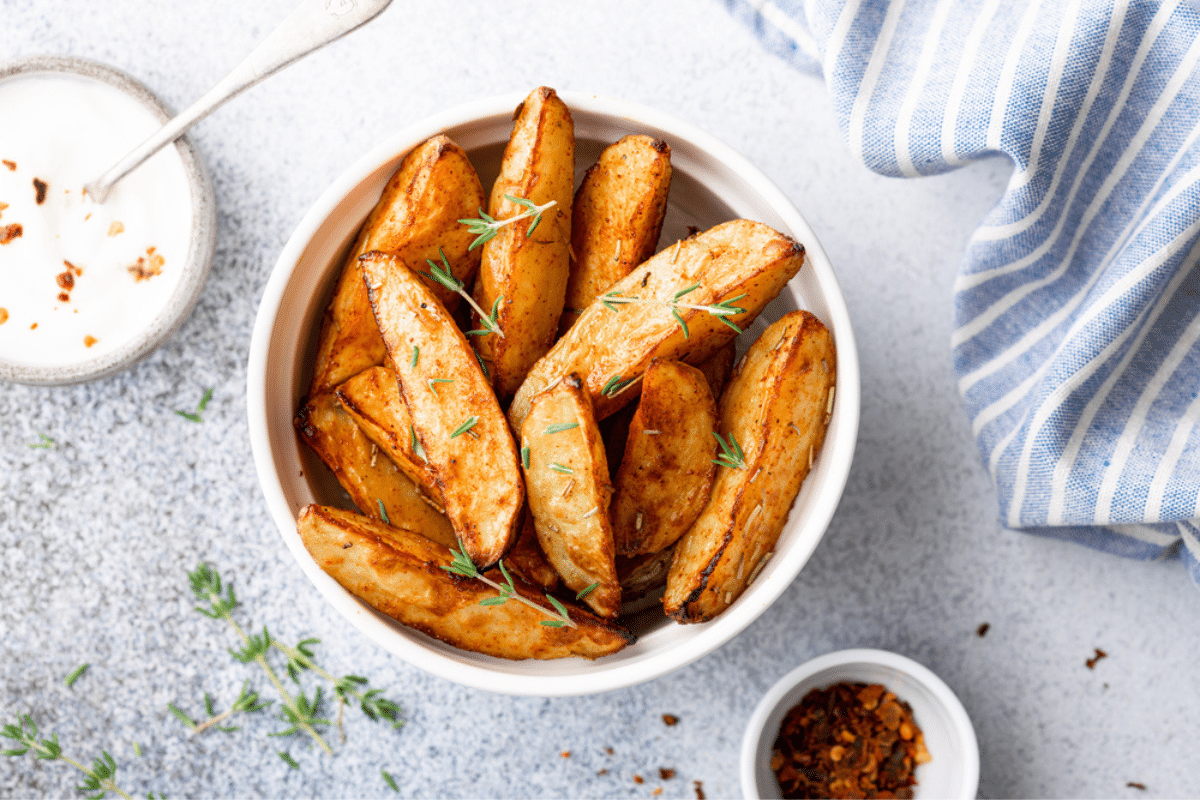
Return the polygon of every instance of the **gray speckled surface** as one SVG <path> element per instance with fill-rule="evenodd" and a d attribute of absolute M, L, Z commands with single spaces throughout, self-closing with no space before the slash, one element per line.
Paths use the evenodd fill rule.
<path fill-rule="evenodd" d="M 1195 787 L 1200 597 L 1177 562 L 1136 563 L 1001 529 L 953 384 L 948 351 L 951 285 L 961 247 L 1008 180 L 1008 163 L 991 160 L 947 176 L 904 182 L 879 178 L 852 164 L 834 126 L 822 85 L 768 56 L 715 2 L 501 5 L 400 0 L 376 22 L 283 72 L 202 122 L 192 137 L 214 178 L 220 215 L 214 270 L 194 316 L 165 347 L 131 371 L 98 383 L 57 389 L 0 385 L 0 636 L 0 716 L 31 715 L 82 760 L 108 749 L 118 761 L 120 786 L 140 796 L 390 797 L 379 768 L 390 771 L 405 796 L 585 796 L 692 797 L 698 780 L 709 798 L 737 796 L 741 730 L 760 696 L 777 678 L 811 656 L 855 645 L 896 650 L 928 665 L 961 696 L 980 738 L 984 797 L 1161 797 L 1193 795 Z M 540 85 L 618 96 L 667 110 L 725 139 L 768 173 L 807 215 L 839 272 L 861 344 L 863 400 L 860 442 L 846 494 L 827 535 L 793 587 L 743 634 L 705 659 L 658 681 L 596 697 L 552 700 L 513 698 L 460 688 L 388 657 L 326 608 L 288 555 L 264 508 L 251 460 L 245 413 L 245 364 L 257 302 L 276 256 L 307 207 L 343 169 L 392 131 L 447 106 Z M 97 58 L 129 71 L 178 109 L 203 92 L 270 30 L 293 1 L 164 3 L 4 0 L 3 56 L 65 53 Z M 266 694 L 265 680 L 229 659 L 230 633 L 194 612 L 184 573 L 204 558 L 232 580 L 244 605 L 238 617 L 286 638 L 320 637 L 319 658 L 331 671 L 363 673 L 405 707 L 407 725 L 396 734 L 351 715 L 335 758 L 308 749 L 300 740 L 267 739 L 268 719 L 253 719 L 241 732 L 190 737 L 166 710 L 171 701 L 197 714 L 205 691 L 226 705 L 247 676 Z M 0 795 L 72 797 L 78 780 L 70 768 L 26 758 L 0 760 Z M 201 425 L 180 418 L 210 385 L 216 389 Z M 86 660 L 91 668 L 69 689 L 62 677 Z M 56 440 L 53 450 L 31 449 L 41 432 Z M 275 750 L 292 752 L 302 769 L 289 770 Z M 1097 646 L 1109 654 L 1091 670 L 1084 665 Z"/>

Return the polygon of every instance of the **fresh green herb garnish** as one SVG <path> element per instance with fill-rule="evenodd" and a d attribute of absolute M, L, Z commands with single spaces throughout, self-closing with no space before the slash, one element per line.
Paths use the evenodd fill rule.
<path fill-rule="evenodd" d="M 493 332 L 503 336 L 498 321 L 498 308 L 499 304 L 503 299 L 503 295 L 499 295 L 494 302 L 490 314 L 485 317 L 481 317 L 481 323 L 485 328 L 481 329 L 465 331 L 465 335 L 472 336 L 483 336 Z"/>
<path fill-rule="evenodd" d="M 377 499 L 378 508 L 380 513 L 380 517 L 384 523 L 390 525 L 390 521 L 385 507 L 383 503 L 382 499 Z"/>
<path fill-rule="evenodd" d="M 558 612 L 555 614 L 520 594 L 517 590 L 511 577 L 502 560 L 497 563 L 505 581 L 502 585 L 481 574 L 466 553 L 460 541 L 458 550 L 451 549 L 453 560 L 450 566 L 440 566 L 444 570 L 464 577 L 476 579 L 497 590 L 500 595 L 481 600 L 479 604 L 486 606 L 501 605 L 511 598 L 554 618 L 540 621 L 541 625 L 551 627 L 578 627 L 570 618 L 568 611 L 558 600 L 549 595 L 543 595 Z"/>
<path fill-rule="evenodd" d="M 716 438 L 723 452 L 710 461 L 721 466 L 733 469 L 746 469 L 743 451 L 730 431 L 728 438 L 728 444 L 715 430 L 713 434 Z"/>
<path fill-rule="evenodd" d="M 426 453 L 415 432 L 415 427 L 410 424 L 410 442 L 411 448 L 415 454 L 428 464 L 428 459 Z"/>
<path fill-rule="evenodd" d="M 520 452 L 522 464 L 525 469 L 528 470 L 530 466 L 530 460 L 531 448 L 527 445 L 522 447 Z"/>
<path fill-rule="evenodd" d="M 463 224 L 468 225 L 468 233 L 477 234 L 477 238 L 469 246 L 470 251 L 495 237 L 503 226 L 510 224 L 529 217 L 534 217 L 526 233 L 526 237 L 532 234 L 540 222 L 545 211 L 557 204 L 554 199 L 545 204 L 540 206 L 527 199 L 505 194 L 503 198 L 526 209 L 515 216 L 501 220 L 496 220 L 484 212 L 482 208 L 479 209 L 480 218 L 457 220 Z"/>
<path fill-rule="evenodd" d="M 454 383 L 456 379 L 434 378 L 428 381 L 429 388 L 432 390 L 436 397 L 437 393 L 436 384 L 447 383 Z"/>
<path fill-rule="evenodd" d="M 68 675 L 65 679 L 66 686 L 71 687 L 85 671 L 89 668 L 90 664 L 84 663 L 79 666 Z"/>
<path fill-rule="evenodd" d="M 579 427 L 579 422 L 572 422 L 570 423 L 559 423 L 553 424 L 547 427 L 544 432 L 546 434 L 551 434 L 570 430 Z"/>
<path fill-rule="evenodd" d="M 576 599 L 581 600 L 585 598 L 598 587 L 599 583 L 595 582 L 581 590 L 576 595 Z"/>
<path fill-rule="evenodd" d="M 388 773 L 386 769 L 381 769 L 381 774 L 385 782 L 394 792 L 399 793 L 399 788 L 392 776 Z"/>
<path fill-rule="evenodd" d="M 102 751 L 102 755 L 94 759 L 90 768 L 63 754 L 57 733 L 48 738 L 39 738 L 38 728 L 28 713 L 18 719 L 18 725 L 6 724 L 0 731 L 0 736 L 15 741 L 16 747 L 0 751 L 3 756 L 18 757 L 32 751 L 36 759 L 48 761 L 61 760 L 82 772 L 86 776 L 83 783 L 76 787 L 77 791 L 91 793 L 87 800 L 100 800 L 110 791 L 129 800 L 130 796 L 119 788 L 114 781 L 117 765 L 112 756 L 106 751 Z"/>
<path fill-rule="evenodd" d="M 497 322 L 481 308 L 464 288 L 464 283 L 454 275 L 443 251 L 439 247 L 439 252 L 442 262 L 440 266 L 431 259 L 425 259 L 431 271 L 419 273 L 457 294 L 468 302 L 481 319 L 482 324 L 491 332 L 503 337 L 504 335 Z M 500 297 L 493 306 L 493 316 L 496 312 Z"/>
<path fill-rule="evenodd" d="M 40 441 L 36 443 L 32 443 L 28 446 L 33 449 L 51 449 L 55 442 L 56 441 L 45 434 L 39 432 L 38 434 Z"/>
<path fill-rule="evenodd" d="M 617 306 L 623 304 L 643 304 L 664 306 L 670 309 L 672 314 L 682 329 L 686 338 L 690 338 L 690 331 L 678 309 L 687 309 L 705 311 L 717 317 L 721 322 L 740 334 L 743 330 L 727 318 L 730 316 L 745 313 L 745 309 L 731 305 L 747 295 L 743 294 L 711 305 L 694 304 L 681 302 L 681 298 L 698 288 L 701 284 L 697 283 L 675 293 L 671 300 L 626 296 L 617 291 L 611 291 L 600 298 L 603 305 L 610 311 L 618 311 Z"/>
<path fill-rule="evenodd" d="M 560 464 L 556 462 L 552 462 L 549 466 L 549 469 L 556 472 L 569 475 L 574 474 L 574 470 L 568 466 Z"/>
<path fill-rule="evenodd" d="M 210 693 L 205 693 L 204 705 L 207 716 L 205 720 L 198 722 L 172 703 L 168 703 L 168 710 L 194 734 L 199 734 L 211 727 L 222 732 L 234 732 L 240 730 L 240 727 L 220 724 L 238 713 L 254 713 L 270 706 L 270 701 L 260 701 L 257 693 L 248 689 L 248 681 L 244 681 L 238 697 L 227 711 L 216 712 Z"/>
<path fill-rule="evenodd" d="M 277 753 L 284 762 L 292 769 L 299 769 L 299 765 L 286 751 L 277 751 Z"/>
<path fill-rule="evenodd" d="M 608 397 L 614 397 L 618 395 L 638 379 L 638 375 L 625 380 L 623 380 L 620 374 L 611 376 L 601 389 L 601 394 Z"/>
<path fill-rule="evenodd" d="M 199 403 L 195 412 L 187 412 L 176 410 L 176 414 L 190 421 L 197 423 L 203 422 L 201 415 L 204 411 L 213 394 L 214 389 L 210 387 L 206 390 Z"/>
<path fill-rule="evenodd" d="M 466 433 L 476 426 L 479 420 L 477 416 L 470 416 L 452 432 L 449 438 L 452 439 Z"/>
<path fill-rule="evenodd" d="M 413 347 L 413 351 L 410 363 L 410 368 L 414 369 L 417 367 L 419 359 L 419 347 L 415 345 Z"/>

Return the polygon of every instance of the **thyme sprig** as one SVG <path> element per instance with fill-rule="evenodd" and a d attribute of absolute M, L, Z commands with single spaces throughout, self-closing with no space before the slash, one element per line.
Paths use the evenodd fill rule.
<path fill-rule="evenodd" d="M 728 434 L 728 443 L 714 430 L 713 435 L 718 440 L 722 452 L 710 462 L 732 469 L 746 469 L 743 450 L 737 442 L 732 431 Z"/>
<path fill-rule="evenodd" d="M 331 756 L 333 751 L 318 729 L 331 723 L 317 716 L 321 695 L 319 688 L 314 698 L 309 698 L 303 691 L 296 697 L 284 686 L 279 676 L 265 657 L 273 639 L 265 625 L 260 636 L 248 634 L 230 613 L 238 604 L 232 586 L 226 586 L 223 593 L 222 582 L 216 571 L 204 563 L 188 574 L 193 592 L 199 601 L 209 603 L 209 609 L 196 605 L 195 610 L 213 619 L 226 621 L 238 635 L 243 644 L 242 650 L 228 650 L 237 661 L 247 664 L 254 663 L 259 665 L 282 699 L 280 719 L 290 725 L 282 735 L 301 733 L 307 735 Z"/>
<path fill-rule="evenodd" d="M 258 694 L 250 689 L 246 680 L 242 685 L 239 695 L 230 708 L 222 712 L 216 712 L 211 695 L 205 692 L 204 701 L 205 713 L 209 716 L 205 720 L 198 722 L 173 703 L 168 703 L 168 710 L 194 734 L 201 734 L 210 727 L 222 732 L 234 732 L 240 730 L 240 726 L 221 724 L 238 713 L 255 713 L 272 705 L 271 701 L 260 701 Z"/>
<path fill-rule="evenodd" d="M 503 338 L 504 334 L 499 325 L 496 316 L 499 304 L 503 296 L 496 298 L 490 315 L 481 308 L 464 288 L 464 283 L 453 274 L 443 250 L 439 246 L 439 254 L 442 262 L 440 266 L 431 259 L 425 259 L 431 271 L 419 273 L 459 295 L 469 304 L 479 317 L 481 322 L 486 330 L 478 331 L 469 331 L 468 335 L 485 335 L 489 333 L 495 333 Z"/>
<path fill-rule="evenodd" d="M 190 421 L 201 424 L 203 420 L 200 416 L 205 410 L 214 393 L 214 389 L 210 387 L 206 390 L 199 403 L 195 412 L 188 412 L 176 410 L 176 414 Z"/>
<path fill-rule="evenodd" d="M 12 740 L 17 746 L 1 751 L 3 756 L 18 757 L 32 751 L 36 759 L 49 761 L 62 760 L 86 775 L 83 783 L 75 788 L 81 792 L 89 792 L 88 800 L 100 800 L 110 791 L 130 800 L 130 795 L 121 790 L 115 783 L 116 763 L 112 756 L 106 751 L 94 759 L 90 768 L 63 754 L 57 734 L 52 734 L 50 738 L 39 738 L 39 730 L 30 715 L 26 714 L 18 719 L 18 724 L 6 724 L 0 731 L 0 736 Z"/>
<path fill-rule="evenodd" d="M 477 238 L 469 246 L 470 251 L 495 237 L 502 227 L 532 216 L 533 220 L 526 232 L 526 237 L 532 234 L 542 219 L 542 213 L 557 204 L 555 200 L 551 200 L 545 204 L 539 206 L 529 199 L 503 194 L 505 199 L 525 209 L 517 215 L 501 220 L 495 219 L 484 212 L 482 208 L 479 209 L 480 218 L 457 220 L 468 227 L 468 233 L 477 234 Z"/>
<path fill-rule="evenodd" d="M 33 449 L 50 449 L 55 445 L 55 440 L 43 433 L 39 432 L 38 434 L 40 441 L 35 443 L 32 443 L 28 446 Z"/>
<path fill-rule="evenodd" d="M 672 315 L 680 326 L 686 338 L 690 338 L 690 331 L 679 310 L 684 309 L 703 311 L 716 316 L 718 320 L 740 334 L 743 330 L 727 317 L 743 313 L 747 310 L 733 305 L 733 303 L 747 296 L 745 293 L 713 304 L 695 304 L 682 301 L 682 298 L 699 288 L 702 284 L 696 283 L 691 286 L 676 292 L 670 300 L 632 296 L 627 296 L 618 291 L 610 291 L 600 298 L 603 305 L 610 311 L 616 312 L 621 304 L 635 304 L 656 305 L 669 308 Z"/>
<path fill-rule="evenodd" d="M 485 606 L 502 605 L 510 599 L 516 600 L 552 618 L 540 621 L 541 625 L 549 627 L 577 627 L 563 604 L 551 595 L 543 595 L 556 611 L 552 612 L 518 592 L 511 576 L 502 560 L 497 563 L 505 582 L 501 584 L 487 577 L 480 572 L 468 556 L 460 542 L 458 550 L 451 549 L 453 560 L 450 566 L 441 565 L 442 569 L 461 576 L 478 580 L 497 590 L 499 595 L 481 600 L 479 604 Z"/>

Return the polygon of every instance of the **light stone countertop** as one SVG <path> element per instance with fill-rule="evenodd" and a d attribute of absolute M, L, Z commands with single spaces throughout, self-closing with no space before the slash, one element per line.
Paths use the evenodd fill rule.
<path fill-rule="evenodd" d="M 650 797 L 679 798 L 739 796 L 738 758 L 744 723 L 775 679 L 811 657 L 846 647 L 878 647 L 911 656 L 935 671 L 958 693 L 975 725 L 982 753 L 982 797 L 1176 797 L 1194 795 L 1200 766 L 1194 739 L 1200 712 L 1200 594 L 1177 561 L 1139 563 L 1000 528 L 993 489 L 977 455 L 954 385 L 949 352 L 952 280 L 969 233 L 1002 193 L 1011 167 L 994 159 L 940 177 L 903 181 L 881 178 L 854 164 L 835 127 L 823 84 L 770 56 L 715 0 L 517 5 L 399 0 L 378 20 L 253 89 L 197 126 L 191 137 L 214 180 L 220 215 L 214 270 L 194 316 L 163 348 L 134 369 L 111 379 L 66 389 L 0 385 L 0 714 L 5 724 L 28 712 L 69 754 L 87 762 L 107 749 L 118 763 L 117 784 L 138 797 L 151 791 L 173 797 L 386 797 L 385 768 L 406 797 Z M 445 108 L 485 96 L 525 92 L 538 85 L 619 97 L 671 112 L 724 140 L 765 171 L 808 217 L 838 272 L 855 325 L 862 365 L 862 422 L 856 458 L 842 503 L 823 541 L 792 587 L 744 633 L 699 662 L 651 683 L 594 697 L 560 699 L 513 698 L 464 688 L 416 670 L 374 646 L 326 606 L 288 554 L 266 511 L 252 463 L 245 417 L 246 360 L 256 308 L 273 263 L 304 211 L 349 164 L 395 130 Z M 0 58 L 66 53 L 100 60 L 132 73 L 178 110 L 202 93 L 273 28 L 294 0 L 182 2 L 2 0 Z M 317 659 L 332 672 L 363 674 L 403 706 L 406 724 L 398 733 L 351 714 L 334 757 L 264 732 L 281 728 L 262 715 L 235 732 L 191 737 L 166 709 L 171 702 L 199 716 L 205 691 L 224 708 L 247 677 L 268 698 L 266 680 L 229 657 L 232 633 L 195 612 L 185 573 L 203 559 L 218 568 L 237 590 L 241 621 L 289 640 L 318 637 Z M 29 757 L 0 759 L 0 797 L 76 797 L 77 772 Z M 173 413 L 193 409 L 207 386 L 216 388 L 201 425 Z M 71 689 L 62 679 L 83 661 L 92 665 Z M 32 449 L 41 432 L 56 440 L 52 450 Z M 293 771 L 276 754 L 281 749 L 300 762 Z M 1095 647 L 1109 655 L 1088 669 Z"/>

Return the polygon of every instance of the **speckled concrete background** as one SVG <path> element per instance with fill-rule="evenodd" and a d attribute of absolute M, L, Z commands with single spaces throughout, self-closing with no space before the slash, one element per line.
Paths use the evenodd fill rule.
<path fill-rule="evenodd" d="M 716 2 L 503 5 L 399 0 L 376 22 L 252 90 L 201 124 L 192 136 L 215 181 L 221 224 L 214 271 L 194 316 L 166 346 L 132 371 L 99 383 L 63 389 L 0 386 L 0 711 L 6 723 L 27 712 L 80 760 L 111 751 L 122 789 L 181 797 L 391 797 L 379 769 L 394 775 L 403 796 L 601 797 L 695 797 L 696 780 L 709 798 L 738 796 L 737 762 L 743 727 L 760 695 L 779 677 L 809 657 L 850 646 L 877 646 L 915 657 L 943 677 L 963 700 L 981 739 L 983 797 L 1169 797 L 1195 794 L 1196 756 L 1200 596 L 1177 562 L 1134 563 L 999 528 L 994 499 L 955 394 L 948 353 L 952 275 L 968 234 L 1002 190 L 1010 169 L 1002 160 L 977 164 L 952 175 L 906 182 L 878 179 L 852 163 L 833 124 L 822 86 L 765 54 Z M 617 96 L 667 110 L 723 138 L 767 172 L 808 216 L 839 272 L 861 344 L 863 397 L 861 437 L 845 498 L 824 540 L 792 588 L 745 633 L 700 662 L 652 683 L 596 697 L 553 700 L 513 698 L 468 690 L 418 671 L 379 650 L 327 609 L 287 553 L 262 504 L 246 437 L 245 365 L 255 311 L 274 259 L 307 207 L 344 168 L 392 131 L 450 105 L 541 85 Z M 4 0 L 0 58 L 57 52 L 92 57 L 131 72 L 180 109 L 216 81 L 289 11 L 293 0 L 164 3 Z M 332 758 L 296 740 L 265 738 L 270 719 L 251 719 L 241 732 L 191 737 L 166 710 L 171 702 L 199 715 L 204 692 L 226 705 L 248 677 L 267 695 L 266 681 L 227 656 L 231 633 L 195 612 L 184 573 L 203 558 L 232 580 L 243 603 L 238 619 L 286 638 L 320 637 L 319 658 L 332 672 L 364 674 L 404 706 L 407 725 L 396 734 L 353 714 Z M 76 797 L 73 770 L 27 757 L 0 760 L 0 795 Z M 201 425 L 173 413 L 193 409 L 207 386 L 216 388 Z M 62 678 L 83 661 L 92 667 L 69 689 Z M 1084 664 L 1097 646 L 1109 654 L 1090 671 Z M 56 440 L 52 450 L 31 449 L 41 432 Z M 301 769 L 289 770 L 275 751 L 291 752 Z"/>

